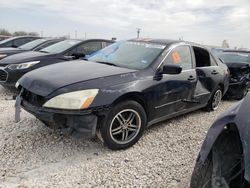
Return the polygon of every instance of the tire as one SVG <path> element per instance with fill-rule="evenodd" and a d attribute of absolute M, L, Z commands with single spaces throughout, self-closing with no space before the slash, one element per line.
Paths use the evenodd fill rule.
<path fill-rule="evenodd" d="M 210 159 L 206 159 L 206 160 L 204 164 L 199 163 L 201 162 L 196 162 L 192 175 L 190 184 L 190 188 L 210 188 L 211 186 L 212 180 L 211 182 L 212 174 L 212 161 Z"/>
<path fill-rule="evenodd" d="M 208 102 L 207 106 L 205 107 L 206 111 L 211 112 L 209 111 L 214 111 L 218 109 L 220 102 L 221 104 L 222 96 L 222 91 L 220 87 L 217 87 L 213 93 L 211 97 Z M 217 96 L 218 97 L 218 101 L 215 102 L 219 104 L 214 105 L 216 104 L 214 104 L 215 101 L 213 100 L 217 100 Z"/>
<path fill-rule="evenodd" d="M 146 113 L 144 109 L 138 102 L 129 100 L 130 101 L 125 101 L 117 104 L 111 109 L 105 119 L 103 124 L 100 128 L 100 134 L 105 146 L 112 150 L 119 150 L 128 148 L 134 145 L 141 137 L 146 127 L 147 123 L 147 118 Z"/>

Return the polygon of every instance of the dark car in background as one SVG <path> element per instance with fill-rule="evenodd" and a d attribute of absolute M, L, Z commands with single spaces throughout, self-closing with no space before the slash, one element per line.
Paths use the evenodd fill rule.
<path fill-rule="evenodd" d="M 113 41 L 101 39 L 79 40 L 73 39 L 71 40 L 65 40 L 52 45 L 45 48 L 39 51 L 35 51 L 25 52 L 13 55 L 0 60 L 0 84 L 6 88 L 10 88 L 14 87 L 18 79 L 26 73 L 35 69 L 45 66 L 61 62 L 66 61 L 83 58 L 86 56 L 91 54 L 113 43 Z"/>
<path fill-rule="evenodd" d="M 54 44 L 63 40 L 64 39 L 57 39 L 49 38 L 51 39 L 41 38 L 43 39 L 38 39 L 25 44 L 20 46 L 16 48 L 11 47 L 7 48 L 0 48 L 0 60 L 11 55 L 12 55 L 28 51 L 38 51 L 49 46 Z"/>
<path fill-rule="evenodd" d="M 96 133 L 108 148 L 115 150 L 128 148 L 139 140 L 147 126 L 189 112 L 202 108 L 212 111 L 217 109 L 224 94 L 227 90 L 229 82 L 229 74 L 227 66 L 216 59 L 209 51 L 198 45 L 182 41 L 151 39 L 135 39 L 115 43 L 101 50 L 86 61 L 81 60 L 56 64 L 38 69 L 25 74 L 16 85 L 20 93 L 16 100 L 16 121 L 19 121 L 20 104 L 26 110 L 34 115 L 48 126 L 62 129 L 64 133 L 78 137 L 93 137 Z"/>
<path fill-rule="evenodd" d="M 230 71 L 231 76 L 230 79 L 230 83 L 228 91 L 226 94 L 226 97 L 231 98 L 238 99 L 242 99 L 247 93 L 250 87 L 250 51 L 229 50 L 225 50 L 219 54 L 218 57 L 221 58 L 228 67 Z"/>
<path fill-rule="evenodd" d="M 209 188 L 213 187 L 238 188 L 250 188 L 250 130 L 249 124 L 250 120 L 249 113 L 250 115 L 250 93 L 245 98 L 233 106 L 221 115 L 213 124 L 209 130 L 199 153 L 195 167 L 192 176 L 190 188 Z"/>
<path fill-rule="evenodd" d="M 27 43 L 40 38 L 41 37 L 29 36 L 21 36 L 17 37 L 13 37 L 0 41 L 0 48 L 13 47 L 15 48 Z"/>
<path fill-rule="evenodd" d="M 223 52 L 225 50 L 229 50 L 226 48 L 212 47 L 208 47 L 211 51 L 214 56 L 217 56 Z"/>

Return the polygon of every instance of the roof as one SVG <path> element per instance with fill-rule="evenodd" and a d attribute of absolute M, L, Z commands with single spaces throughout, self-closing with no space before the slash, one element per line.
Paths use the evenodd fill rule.
<path fill-rule="evenodd" d="M 242 53 L 250 53 L 250 51 L 242 50 L 223 50 L 223 52 L 229 52 Z"/>
<path fill-rule="evenodd" d="M 27 35 L 25 36 L 18 36 L 10 37 L 10 39 L 24 38 L 42 38 L 38 36 L 31 36 Z"/>
<path fill-rule="evenodd" d="M 194 46 L 207 49 L 207 47 L 203 45 L 192 42 L 185 41 L 181 40 L 163 39 L 159 39 L 145 38 L 134 38 L 136 39 L 131 39 L 128 41 L 133 41 L 146 42 L 158 44 L 163 45 L 169 46 L 170 45 L 178 43 L 184 43 Z"/>
<path fill-rule="evenodd" d="M 176 43 L 185 42 L 183 41 L 178 40 L 164 39 L 160 39 L 144 38 L 134 38 L 136 39 L 131 39 L 128 41 L 142 42 L 146 42 L 159 44 L 164 45 L 170 45 Z"/>

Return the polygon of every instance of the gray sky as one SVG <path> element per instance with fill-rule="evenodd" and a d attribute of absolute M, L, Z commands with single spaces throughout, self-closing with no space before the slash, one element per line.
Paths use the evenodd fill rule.
<path fill-rule="evenodd" d="M 45 36 L 58 36 L 70 34 L 73 39 L 75 35 L 75 30 L 77 30 L 79 38 L 83 38 L 86 32 L 88 38 L 107 38 L 116 37 L 120 39 L 132 38 L 136 36 L 136 28 L 142 28 L 141 36 L 144 37 L 177 39 L 181 37 L 185 40 L 207 44 L 220 45 L 225 38 L 229 43 L 231 47 L 246 47 L 250 50 L 250 0 L 87 0 L 44 0 L 40 1 L 28 0 L 2 0 L 0 3 L 0 28 L 5 28 L 11 31 L 20 30 L 43 32 Z"/>

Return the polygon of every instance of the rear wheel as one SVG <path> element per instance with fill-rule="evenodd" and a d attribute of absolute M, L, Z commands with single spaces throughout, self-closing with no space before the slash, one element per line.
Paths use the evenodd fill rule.
<path fill-rule="evenodd" d="M 110 110 L 103 125 L 100 128 L 100 133 L 101 139 L 107 147 L 113 150 L 125 149 L 130 147 L 138 141 L 142 135 L 147 123 L 147 119 L 146 114 L 144 108 L 140 104 L 135 101 L 125 101 L 120 103 L 119 103 Z"/>
<path fill-rule="evenodd" d="M 213 111 L 217 110 L 221 102 L 222 98 L 222 91 L 220 87 L 219 87 L 213 92 L 212 96 L 208 102 L 207 107 L 206 105 L 206 110 L 209 111 Z"/>

